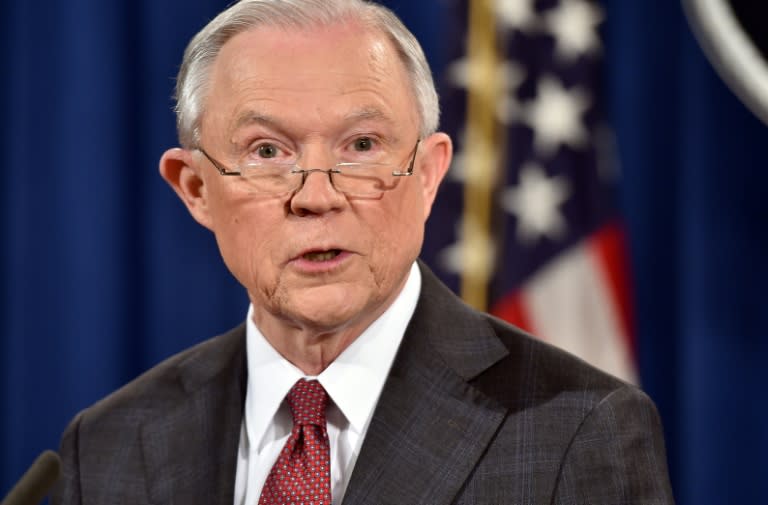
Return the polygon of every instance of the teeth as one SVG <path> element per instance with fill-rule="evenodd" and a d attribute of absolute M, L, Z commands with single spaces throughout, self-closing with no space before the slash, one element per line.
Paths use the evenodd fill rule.
<path fill-rule="evenodd" d="M 330 260 L 334 258 L 339 254 L 339 250 L 332 250 L 325 252 L 314 252 L 308 253 L 303 255 L 304 258 L 308 260 L 317 262 Z"/>

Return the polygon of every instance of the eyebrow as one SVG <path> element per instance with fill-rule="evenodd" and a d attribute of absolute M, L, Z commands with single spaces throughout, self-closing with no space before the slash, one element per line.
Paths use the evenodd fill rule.
<path fill-rule="evenodd" d="M 247 110 L 237 115 L 234 124 L 234 131 L 239 130 L 241 127 L 253 124 L 259 124 L 268 126 L 272 128 L 280 129 L 280 121 L 276 118 L 267 114 L 262 113 L 251 110 Z"/>
<path fill-rule="evenodd" d="M 263 125 L 281 131 L 285 129 L 281 121 L 277 118 L 268 114 L 252 110 L 245 110 L 236 117 L 234 124 L 234 130 L 236 131 L 245 126 L 253 124 Z M 374 107 L 364 107 L 353 111 L 343 116 L 342 121 L 345 124 L 371 120 L 380 120 L 393 125 L 397 123 L 391 117 L 379 109 Z"/>
<path fill-rule="evenodd" d="M 379 109 L 374 107 L 367 107 L 353 111 L 343 117 L 344 122 L 347 123 L 368 120 L 382 120 L 393 125 L 395 122 L 391 117 Z"/>

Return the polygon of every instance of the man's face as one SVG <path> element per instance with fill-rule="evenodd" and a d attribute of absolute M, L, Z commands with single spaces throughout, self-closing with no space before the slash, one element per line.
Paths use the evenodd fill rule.
<path fill-rule="evenodd" d="M 269 195 L 255 193 L 244 178 L 223 176 L 197 151 L 169 150 L 161 161 L 161 172 L 182 197 L 196 219 L 214 232 L 225 263 L 247 290 L 255 310 L 255 321 L 266 335 L 283 325 L 320 332 L 361 331 L 385 310 L 402 288 L 410 266 L 420 252 L 425 222 L 438 185 L 450 161 L 450 140 L 438 133 L 422 140 L 415 161 L 414 176 L 386 180 L 394 189 L 366 198 L 349 197 L 335 190 L 326 172 L 309 173 L 301 189 L 291 194 Z M 201 127 L 200 145 L 213 157 L 231 169 L 247 153 L 299 152 L 303 168 L 330 168 L 346 150 L 364 147 L 371 141 L 394 152 L 402 163 L 392 169 L 405 169 L 419 134 L 419 116 L 405 70 L 387 37 L 350 23 L 300 31 L 260 28 L 241 33 L 226 43 L 214 64 Z"/>

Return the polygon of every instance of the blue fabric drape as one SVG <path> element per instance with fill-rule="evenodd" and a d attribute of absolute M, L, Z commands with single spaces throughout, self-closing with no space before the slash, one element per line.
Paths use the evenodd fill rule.
<path fill-rule="evenodd" d="M 213 237 L 194 222 L 157 174 L 157 161 L 164 148 L 176 144 L 171 96 L 173 81 L 185 42 L 227 2 L 78 1 L 46 0 L 40 2 L 6 1 L 1 21 L 5 64 L 0 89 L 5 114 L 2 123 L 2 206 L 0 263 L 2 268 L 0 407 L 0 493 L 4 493 L 41 448 L 54 448 L 67 418 L 168 355 L 241 321 L 247 302 L 243 292 L 218 259 Z"/>
<path fill-rule="evenodd" d="M 185 42 L 228 0 L 104 1 L 90 0 L 5 1 L 0 26 L 3 48 L 1 148 L 0 221 L 0 494 L 5 492 L 42 448 L 55 448 L 66 422 L 78 411 L 167 356 L 242 321 L 247 297 L 220 261 L 213 236 L 194 222 L 156 172 L 161 151 L 176 143 L 170 94 Z M 659 406 L 667 433 L 673 483 L 679 504 L 760 503 L 768 490 L 761 473 L 768 448 L 768 412 L 761 389 L 768 383 L 768 317 L 766 224 L 768 220 L 768 128 L 755 119 L 722 83 L 698 49 L 677 2 L 606 0 L 606 98 L 616 130 L 623 177 L 623 202 L 631 246 L 642 382 Z M 421 39 L 436 71 L 444 64 L 442 18 L 448 0 L 388 1 Z"/>
<path fill-rule="evenodd" d="M 764 364 L 768 356 L 768 233 L 768 127 L 760 123 L 720 80 L 694 40 L 678 2 L 631 2 L 612 0 L 607 3 L 608 86 L 623 170 L 625 214 L 628 220 L 635 285 L 641 374 L 644 386 L 658 403 L 665 423 L 674 489 L 680 504 L 760 503 L 768 492 L 765 476 L 765 456 L 768 452 L 768 412 L 763 391 L 768 382 L 768 370 Z"/>

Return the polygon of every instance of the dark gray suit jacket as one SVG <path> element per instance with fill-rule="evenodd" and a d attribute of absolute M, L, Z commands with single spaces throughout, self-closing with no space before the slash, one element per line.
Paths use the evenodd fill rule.
<path fill-rule="evenodd" d="M 422 265 L 423 285 L 420 299 L 385 385 L 347 489 L 344 504 L 672 504 L 661 426 L 653 404 L 643 392 L 599 371 L 565 353 L 526 336 L 514 327 L 465 306 Z M 246 380 L 245 330 L 242 326 L 169 359 L 80 414 L 71 422 L 60 443 L 65 475 L 54 493 L 52 504 L 128 504 L 231 505 Z"/>

